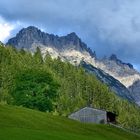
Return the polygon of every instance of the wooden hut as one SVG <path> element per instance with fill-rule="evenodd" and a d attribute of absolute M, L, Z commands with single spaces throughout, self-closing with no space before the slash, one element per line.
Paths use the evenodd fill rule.
<path fill-rule="evenodd" d="M 116 122 L 116 115 L 114 113 L 105 111 L 103 110 L 101 110 L 89 107 L 84 107 L 86 108 L 83 108 L 79 110 L 76 112 L 75 112 L 68 116 L 68 118 L 79 121 L 85 123 L 92 123 L 101 124 L 112 123 Z"/>

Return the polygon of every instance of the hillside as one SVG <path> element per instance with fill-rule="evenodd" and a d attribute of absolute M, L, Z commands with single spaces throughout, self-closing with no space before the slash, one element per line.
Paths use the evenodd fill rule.
<path fill-rule="evenodd" d="M 80 140 L 78 139 L 85 140 L 135 140 L 133 139 L 139 140 L 140 138 L 140 137 L 136 136 L 137 135 L 132 134 L 111 126 L 100 125 L 88 124 L 84 124 L 77 122 L 73 121 L 63 117 L 53 116 L 52 115 L 48 113 L 44 113 L 20 107 L 17 107 L 5 105 L 0 105 L 0 140 L 26 140 L 47 140 L 45 139 L 52 140 Z"/>
<path fill-rule="evenodd" d="M 29 27 L 23 29 L 18 32 L 16 36 L 10 39 L 7 43 L 7 45 L 11 45 L 17 48 L 18 49 L 24 48 L 25 50 L 29 50 L 31 53 L 35 52 L 36 48 L 39 47 L 43 56 L 45 56 L 47 52 L 48 53 L 54 58 L 60 57 L 63 61 L 67 61 L 75 65 L 79 65 L 81 61 L 83 61 L 91 65 L 97 69 L 98 72 L 98 70 L 102 70 L 108 77 L 112 76 L 113 78 L 114 79 L 107 78 L 107 80 L 104 80 L 104 77 L 100 80 L 111 87 L 112 90 L 123 98 L 128 99 L 135 102 L 135 103 L 139 105 L 140 98 L 139 87 L 138 82 L 135 86 L 135 82 L 139 80 L 140 78 L 140 74 L 132 67 L 134 66 L 128 63 L 125 63 L 118 59 L 116 55 L 111 55 L 110 57 L 106 57 L 102 59 L 100 59 L 96 57 L 96 53 L 91 50 L 74 32 L 69 34 L 65 36 L 59 36 L 43 32 L 37 28 L 33 26 L 29 26 Z M 118 83 L 119 80 L 119 85 L 114 84 L 112 88 L 112 83 Z M 97 77 L 102 77 L 102 73 L 101 76 L 99 71 L 99 73 Z"/>
<path fill-rule="evenodd" d="M 1 59 L 0 64 L 1 69 L 0 74 L 0 92 L 1 90 L 0 98 L 0 102 L 5 102 L 8 104 L 20 106 L 21 105 L 25 107 L 42 111 L 48 111 L 56 113 L 62 116 L 66 116 L 71 113 L 83 107 L 91 105 L 96 108 L 101 109 L 108 111 L 114 112 L 118 115 L 117 118 L 117 122 L 123 127 L 136 131 L 140 131 L 140 109 L 136 106 L 125 100 L 117 96 L 112 91 L 111 93 L 110 88 L 101 82 L 94 76 L 92 74 L 86 73 L 84 69 L 80 67 L 76 67 L 67 62 L 62 62 L 60 58 L 56 59 L 52 59 L 48 53 L 43 61 L 39 47 L 33 56 L 29 53 L 31 52 L 27 52 L 22 49 L 18 51 L 15 48 L 0 46 L 0 55 Z"/>

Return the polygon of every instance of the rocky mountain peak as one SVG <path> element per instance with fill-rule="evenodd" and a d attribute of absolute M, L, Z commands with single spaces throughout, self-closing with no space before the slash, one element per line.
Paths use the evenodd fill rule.
<path fill-rule="evenodd" d="M 24 28 L 20 31 L 32 31 L 30 32 L 36 31 L 40 31 L 37 27 L 33 26 L 29 26 L 26 28 Z"/>
<path fill-rule="evenodd" d="M 15 36 L 19 37 L 17 36 L 22 36 L 26 34 L 27 35 L 29 36 L 30 34 L 30 36 L 34 34 L 40 34 L 41 32 L 42 31 L 37 28 L 33 26 L 29 26 L 29 27 L 21 29 L 17 35 Z"/>
<path fill-rule="evenodd" d="M 131 86 L 135 81 L 140 79 L 140 73 L 134 69 L 132 64 L 128 63 L 126 63 L 117 58 L 117 56 L 113 54 L 109 57 L 105 57 L 104 59 L 100 59 L 102 60 L 98 62 L 100 63 L 96 63 L 98 68 L 102 69 L 104 71 L 112 76 L 118 80 L 124 85 L 127 87 Z"/>
<path fill-rule="evenodd" d="M 74 45 L 80 45 L 82 44 L 82 42 L 81 40 L 75 32 L 73 32 L 63 37 L 67 40 L 65 41 L 69 41 L 73 42 Z M 80 43 L 81 43 L 81 44 L 80 44 Z"/>
<path fill-rule="evenodd" d="M 129 63 L 126 64 L 130 67 L 128 68 L 134 69 L 133 65 Z"/>
<path fill-rule="evenodd" d="M 133 65 L 129 63 L 125 63 L 123 62 L 119 59 L 117 57 L 115 54 L 112 54 L 109 58 L 109 60 L 114 61 L 119 65 L 127 66 L 131 69 L 133 69 Z"/>
<path fill-rule="evenodd" d="M 37 27 L 33 26 L 29 26 L 26 28 L 23 29 L 29 30 L 36 31 L 34 30 L 39 30 Z"/>
<path fill-rule="evenodd" d="M 78 35 L 74 32 L 71 32 L 71 33 L 67 35 L 67 37 L 79 39 Z"/>
<path fill-rule="evenodd" d="M 29 49 L 29 51 L 32 47 L 36 46 L 40 47 L 39 46 L 49 47 L 57 49 L 59 51 L 71 50 L 75 50 L 80 52 L 82 53 L 86 52 L 92 57 L 94 57 L 94 54 L 91 49 L 89 49 L 85 43 L 81 41 L 81 40 L 75 32 L 73 32 L 65 36 L 62 36 L 60 37 L 56 35 L 50 34 L 43 32 L 37 28 L 33 26 L 28 26 L 30 27 L 24 28 L 20 31 L 19 32 L 16 36 L 16 37 L 10 39 L 7 43 L 9 45 L 15 46 L 17 48 L 22 48 Z"/>
<path fill-rule="evenodd" d="M 113 54 L 108 58 L 109 61 L 113 61 L 117 63 L 118 64 L 126 64 L 124 63 L 119 59 L 118 59 L 117 55 Z"/>
<path fill-rule="evenodd" d="M 113 54 L 108 58 L 111 60 L 118 61 L 118 59 L 116 55 L 114 54 Z"/>

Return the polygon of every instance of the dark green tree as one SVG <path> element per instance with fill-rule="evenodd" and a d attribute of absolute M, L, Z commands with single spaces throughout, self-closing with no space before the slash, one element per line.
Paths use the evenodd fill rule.
<path fill-rule="evenodd" d="M 56 100 L 58 96 L 57 92 L 58 86 L 58 84 L 53 80 L 51 75 L 45 71 L 41 69 L 27 69 L 29 70 L 25 70 L 18 73 L 15 78 L 15 87 L 12 93 L 13 98 L 14 100 L 14 104 L 18 105 L 22 105 L 22 106 L 34 109 L 37 109 L 41 111 L 53 111 Z"/>

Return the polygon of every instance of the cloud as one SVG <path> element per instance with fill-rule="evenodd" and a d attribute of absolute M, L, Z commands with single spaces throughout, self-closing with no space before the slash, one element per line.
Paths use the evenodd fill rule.
<path fill-rule="evenodd" d="M 131 62 L 138 66 L 140 57 L 140 19 L 140 1 L 138 0 L 93 0 L 59 0 L 9 0 L 5 0 L 0 2 L 1 7 L 0 9 L 0 13 L 7 21 L 13 25 L 17 25 L 16 26 L 11 34 L 14 35 L 16 31 L 25 26 L 25 27 L 29 25 L 33 25 L 37 26 L 47 32 L 62 35 L 66 34 L 70 32 L 74 31 L 81 37 L 83 41 L 87 43 L 89 47 L 97 51 L 98 56 L 108 55 L 112 53 L 116 53 L 120 58 L 127 62 Z"/>
<path fill-rule="evenodd" d="M 8 23 L 1 17 L 0 18 L 0 41 L 4 42 L 6 39 L 6 38 L 10 36 L 10 32 L 15 28 L 10 24 Z"/>

